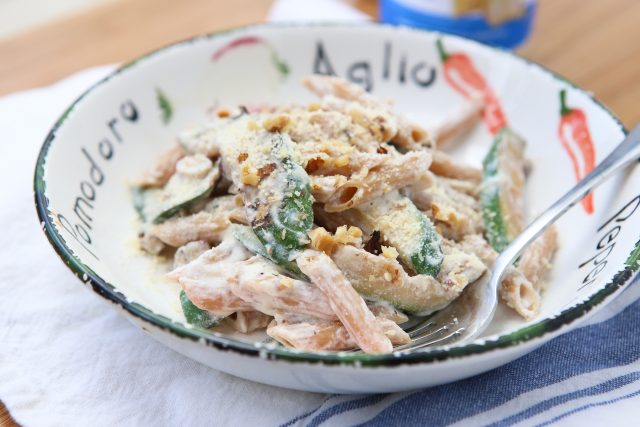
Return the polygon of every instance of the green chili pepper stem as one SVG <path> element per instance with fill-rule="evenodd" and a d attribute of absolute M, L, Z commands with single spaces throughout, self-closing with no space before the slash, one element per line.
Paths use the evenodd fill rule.
<path fill-rule="evenodd" d="M 450 56 L 445 50 L 441 38 L 436 39 L 436 44 L 440 59 L 444 63 L 448 60 Z"/>
<path fill-rule="evenodd" d="M 566 91 L 567 90 L 563 89 L 560 92 L 560 112 L 561 116 L 565 116 L 571 113 L 572 109 L 567 107 L 566 102 Z"/>

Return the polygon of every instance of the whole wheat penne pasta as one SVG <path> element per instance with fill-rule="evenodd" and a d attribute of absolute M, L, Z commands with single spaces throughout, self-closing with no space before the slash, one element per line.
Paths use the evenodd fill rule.
<path fill-rule="evenodd" d="M 376 318 L 381 318 L 391 320 L 397 324 L 401 324 L 406 322 L 409 320 L 408 316 L 397 309 L 387 302 L 383 301 L 367 301 L 367 305 Z"/>
<path fill-rule="evenodd" d="M 305 250 L 297 259 L 297 263 L 300 268 L 323 292 L 329 300 L 333 310 L 356 343 L 364 351 L 368 353 L 388 353 L 392 351 L 392 346 L 390 341 L 375 322 L 375 318 L 360 295 L 356 292 L 342 272 L 326 254 L 313 250 Z"/>
<path fill-rule="evenodd" d="M 202 154 L 209 157 L 215 157 L 219 155 L 220 151 L 220 135 L 226 127 L 224 122 L 220 121 L 216 121 L 201 127 L 186 130 L 178 136 L 178 142 L 187 154 Z"/>
<path fill-rule="evenodd" d="M 505 274 L 500 285 L 499 294 L 504 302 L 526 320 L 531 320 L 538 314 L 541 294 L 536 290 L 534 285 L 516 268 L 511 268 Z"/>
<path fill-rule="evenodd" d="M 339 188 L 347 182 L 347 178 L 343 175 L 321 176 L 310 175 L 310 183 L 313 196 L 316 202 L 323 203 L 330 199 L 338 188 Z"/>
<path fill-rule="evenodd" d="M 438 179 L 439 181 L 444 183 L 450 188 L 454 190 L 459 193 L 465 194 L 475 199 L 479 199 L 479 193 L 480 187 L 478 183 L 471 181 L 460 179 L 450 178 L 439 176 Z"/>
<path fill-rule="evenodd" d="M 174 269 L 181 267 L 193 261 L 205 252 L 210 249 L 208 242 L 200 240 L 192 241 L 182 246 L 177 249 L 174 255 L 174 260 L 173 265 Z"/>
<path fill-rule="evenodd" d="M 338 248 L 332 256 L 335 263 L 340 268 L 356 290 L 367 298 L 385 301 L 402 310 L 416 314 L 425 315 L 444 307 L 456 298 L 466 286 L 479 278 L 487 268 L 474 256 L 457 251 L 449 250 L 444 257 L 441 270 L 437 278 L 426 275 L 409 276 L 397 260 L 384 256 L 372 254 L 361 249 L 345 245 Z"/>
<path fill-rule="evenodd" d="M 160 224 L 153 225 L 150 230 L 151 234 L 170 246 L 179 247 L 191 241 L 202 240 L 211 243 L 217 243 L 221 241 L 233 221 L 238 222 L 246 222 L 244 209 L 237 206 L 237 199 L 233 196 L 224 196 L 212 200 L 203 210 L 191 215 L 172 218 Z"/>
<path fill-rule="evenodd" d="M 242 300 L 256 310 L 269 315 L 298 314 L 322 319 L 335 320 L 337 315 L 334 311 L 330 301 L 323 291 L 314 284 L 290 278 L 278 273 L 275 266 L 257 255 L 256 256 L 237 264 L 227 273 L 226 277 L 235 296 Z"/>
<path fill-rule="evenodd" d="M 383 112 L 356 104 L 333 99 L 324 99 L 321 104 L 316 104 L 313 111 L 299 109 L 276 117 L 286 117 L 282 130 L 287 132 L 295 142 L 303 146 L 300 151 L 304 154 L 316 152 L 320 150 L 328 154 L 347 154 L 354 151 L 375 153 L 379 145 L 390 140 L 385 137 L 390 136 L 395 124 L 390 122 L 391 118 Z"/>
<path fill-rule="evenodd" d="M 266 328 L 273 319 L 272 317 L 257 311 L 240 311 L 231 315 L 225 319 L 226 323 L 239 332 L 244 333 L 249 333 L 259 329 Z"/>
<path fill-rule="evenodd" d="M 225 232 L 231 224 L 225 215 L 217 215 L 202 211 L 195 214 L 184 217 L 178 217 L 170 219 L 160 224 L 154 225 L 151 229 L 151 234 L 170 246 L 178 247 L 192 241 L 201 240 L 213 243 L 221 242 Z"/>
<path fill-rule="evenodd" d="M 496 251 L 491 246 L 483 236 L 479 234 L 471 234 L 466 236 L 458 242 L 456 243 L 459 248 L 465 252 L 474 254 L 479 257 L 486 266 L 492 267 L 498 255 Z"/>
<path fill-rule="evenodd" d="M 555 226 L 551 226 L 538 238 L 531 243 L 522 254 L 519 260 L 517 267 L 533 285 L 536 291 L 541 291 L 544 287 L 545 278 L 551 267 L 551 262 L 556 251 L 557 247 L 557 231 Z"/>
<path fill-rule="evenodd" d="M 149 254 L 156 255 L 160 254 L 167 246 L 159 239 L 151 234 L 149 230 L 149 226 L 144 226 L 138 235 L 138 240 L 140 247 L 144 251 Z"/>
<path fill-rule="evenodd" d="M 432 163 L 431 162 L 430 170 L 437 175 L 445 177 L 471 181 L 477 183 L 481 182 L 482 176 L 482 171 L 479 169 L 465 164 L 453 158 L 449 155 L 439 150 L 433 150 Z"/>
<path fill-rule="evenodd" d="M 540 303 L 542 285 L 550 267 L 550 262 L 555 252 L 556 246 L 556 232 L 555 227 L 550 227 L 545 233 L 533 242 L 523 253 L 517 266 L 509 268 L 504 276 L 499 289 L 502 300 L 524 318 L 530 320 L 538 314 Z M 468 235 L 458 245 L 465 251 L 475 253 L 489 267 L 493 265 L 498 254 L 481 235 Z"/>
<path fill-rule="evenodd" d="M 502 298 L 507 304 L 527 320 L 531 320 L 538 314 L 542 292 L 546 278 L 551 266 L 551 261 L 555 253 L 557 242 L 557 231 L 553 226 L 548 229 L 538 238 L 531 243 L 522 254 L 518 262 L 517 267 L 508 271 L 503 279 L 499 290 Z"/>
<path fill-rule="evenodd" d="M 482 217 L 479 211 L 480 207 L 477 199 L 453 189 L 447 182 L 440 177 L 434 176 L 432 185 L 426 188 L 415 185 L 405 188 L 403 191 L 414 203 L 421 210 L 431 219 L 438 230 L 444 237 L 458 241 L 468 234 L 482 233 L 484 226 Z"/>
<path fill-rule="evenodd" d="M 430 163 L 431 155 L 425 151 L 407 153 L 401 156 L 393 157 L 382 163 L 375 170 L 365 170 L 352 176 L 342 185 L 338 188 L 333 196 L 328 199 L 324 206 L 326 212 L 340 212 L 363 204 L 383 194 L 396 189 L 412 185 L 430 186 L 431 182 L 431 175 L 427 170 Z"/>
<path fill-rule="evenodd" d="M 217 246 L 205 252 L 193 261 L 171 272 L 167 276 L 178 281 L 191 302 L 199 308 L 213 313 L 218 316 L 227 316 L 234 312 L 252 310 L 252 306 L 236 296 L 232 291 L 228 278 L 229 270 L 233 270 L 236 262 L 249 258 L 250 254 L 234 239 L 227 239 Z"/>
<path fill-rule="evenodd" d="M 461 287 L 463 288 L 477 280 L 486 271 L 486 267 L 482 261 L 476 256 L 465 252 L 456 246 L 449 247 L 446 245 L 442 245 L 444 256 L 440 271 L 436 278 L 440 283 L 454 287 Z"/>
<path fill-rule="evenodd" d="M 372 102 L 380 103 L 376 99 L 372 101 L 372 97 L 363 89 L 359 86 L 350 83 L 342 79 L 332 76 L 312 75 L 303 79 L 302 84 L 309 90 L 316 95 L 320 97 L 331 95 L 344 100 L 353 101 L 358 101 L 365 104 Z"/>
<path fill-rule="evenodd" d="M 397 117 L 398 127 L 398 131 L 391 141 L 396 145 L 405 151 L 412 150 L 432 149 L 435 148 L 436 144 L 433 134 L 417 124 L 412 123 L 402 117 Z"/>
<path fill-rule="evenodd" d="M 167 183 L 176 170 L 176 164 L 185 154 L 184 150 L 180 145 L 175 144 L 161 154 L 152 167 L 143 174 L 142 178 L 138 181 L 138 185 L 143 188 L 156 187 L 161 187 Z"/>
<path fill-rule="evenodd" d="M 455 113 L 452 117 L 447 118 L 442 122 L 431 129 L 431 133 L 437 142 L 437 147 L 441 148 L 449 142 L 467 132 L 479 122 L 484 104 L 482 97 L 476 97 L 464 103 L 461 109 Z"/>
<path fill-rule="evenodd" d="M 355 103 L 368 107 L 379 114 L 372 120 L 375 124 L 371 126 L 375 129 L 377 124 L 382 124 L 382 132 L 373 132 L 379 136 L 378 141 L 383 142 L 390 141 L 406 150 L 435 147 L 435 142 L 429 133 L 424 128 L 412 123 L 407 119 L 391 110 L 390 104 L 382 101 L 369 94 L 360 87 L 338 78 L 327 76 L 312 76 L 303 80 L 303 84 L 310 90 L 317 95 L 324 98 L 323 106 L 329 109 L 344 109 L 345 103 L 338 103 L 333 97 L 349 102 L 346 106 Z"/>
<path fill-rule="evenodd" d="M 338 322 L 322 322 L 312 320 L 298 323 L 282 323 L 272 322 L 267 329 L 267 334 L 287 346 L 304 351 L 341 351 L 350 350 L 358 347 L 357 343 L 342 324 Z M 376 317 L 375 321 L 378 326 L 389 339 L 393 345 L 400 345 L 410 342 L 410 337 L 397 324 L 390 320 Z"/>
<path fill-rule="evenodd" d="M 351 154 L 341 155 L 337 157 L 333 157 L 322 153 L 314 154 L 314 157 L 307 164 L 306 171 L 312 175 L 341 175 L 348 177 L 362 170 L 370 171 L 379 168 L 383 163 L 388 162 L 393 155 L 400 155 L 393 152 L 391 154 L 369 153 L 356 152 Z"/>

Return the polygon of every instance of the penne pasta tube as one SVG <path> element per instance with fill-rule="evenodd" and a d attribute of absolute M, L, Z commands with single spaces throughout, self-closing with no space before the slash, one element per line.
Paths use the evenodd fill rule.
<path fill-rule="evenodd" d="M 476 183 L 471 181 L 459 179 L 443 177 L 439 176 L 438 179 L 441 182 L 446 184 L 450 188 L 458 193 L 465 194 L 477 200 L 479 197 L 480 186 Z"/>
<path fill-rule="evenodd" d="M 553 226 L 548 229 L 525 250 L 519 260 L 517 267 L 512 267 L 506 272 L 499 289 L 502 300 L 524 318 L 530 320 L 538 314 L 542 290 L 545 277 L 550 268 L 552 259 L 556 249 L 557 233 Z M 468 235 L 458 244 L 462 250 L 476 254 L 489 267 L 493 265 L 498 254 L 481 235 Z"/>
<path fill-rule="evenodd" d="M 206 212 L 199 212 L 185 217 L 178 217 L 170 219 L 160 224 L 155 225 L 150 229 L 151 234 L 170 246 L 178 247 L 192 241 L 201 240 L 213 243 L 221 242 L 225 232 L 231 224 L 225 216 L 221 215 L 216 215 Z"/>
<path fill-rule="evenodd" d="M 336 189 L 335 193 L 325 202 L 324 210 L 328 212 L 340 212 L 366 203 L 392 190 L 412 185 L 430 186 L 432 174 L 428 173 L 428 169 L 431 159 L 431 153 L 424 151 L 410 153 L 400 156 L 392 157 L 374 169 L 361 171 L 350 177 L 346 182 Z"/>
<path fill-rule="evenodd" d="M 312 104 L 313 110 L 300 109 L 286 114 L 286 125 L 283 129 L 291 136 L 292 140 L 301 145 L 301 153 L 316 153 L 320 150 L 328 155 L 337 157 L 354 151 L 376 153 L 380 144 L 388 142 L 390 137 L 395 130 L 393 119 L 384 112 L 353 103 L 346 102 L 335 99 L 324 99 L 321 104 Z"/>
<path fill-rule="evenodd" d="M 375 318 L 360 295 L 354 289 L 345 276 L 331 259 L 326 254 L 313 250 L 305 250 L 297 259 L 298 266 L 327 297 L 333 310 L 356 343 L 362 350 L 368 353 L 389 353 L 393 350 L 390 341 L 375 322 Z"/>
<path fill-rule="evenodd" d="M 541 294 L 536 290 L 534 285 L 516 268 L 511 268 L 506 272 L 499 289 L 499 294 L 504 302 L 526 320 L 531 320 L 538 314 Z"/>
<path fill-rule="evenodd" d="M 437 175 L 444 177 L 470 181 L 478 184 L 482 179 L 482 172 L 480 169 L 467 165 L 466 165 L 459 161 L 454 159 L 450 155 L 438 150 L 433 150 L 432 162 L 430 168 L 431 171 Z"/>
<path fill-rule="evenodd" d="M 191 215 L 172 218 L 162 223 L 151 226 L 149 231 L 151 235 L 157 238 L 166 244 L 174 247 L 178 247 L 192 241 L 201 240 L 211 243 L 218 243 L 223 239 L 232 222 L 246 222 L 246 216 L 243 208 L 238 206 L 236 196 L 223 196 L 212 200 L 199 212 Z"/>
<path fill-rule="evenodd" d="M 248 258 L 250 254 L 234 239 L 229 239 L 224 241 L 219 245 L 205 252 L 193 261 L 171 272 L 167 276 L 177 281 L 182 287 L 191 302 L 200 309 L 209 311 L 220 317 L 227 316 L 237 311 L 253 310 L 252 306 L 236 296 L 232 291 L 227 277 L 230 269 L 234 269 L 234 263 Z"/>
<path fill-rule="evenodd" d="M 398 324 L 406 323 L 409 319 L 407 315 L 398 310 L 390 304 L 384 301 L 367 301 L 367 305 L 376 318 L 381 318 L 390 320 Z"/>
<path fill-rule="evenodd" d="M 519 260 L 517 267 L 532 284 L 537 291 L 541 291 L 544 287 L 545 278 L 551 267 L 551 262 L 556 251 L 557 247 L 557 231 L 555 226 L 551 226 L 525 250 Z"/>
<path fill-rule="evenodd" d="M 164 152 L 163 152 L 152 167 L 144 173 L 142 177 L 137 183 L 141 188 L 162 187 L 167 183 L 176 170 L 176 164 L 181 158 L 185 156 L 185 151 L 180 145 L 176 144 Z"/>
<path fill-rule="evenodd" d="M 294 314 L 309 316 L 322 319 L 333 320 L 337 318 L 330 301 L 323 291 L 314 284 L 290 278 L 279 274 L 274 265 L 260 257 L 256 256 L 243 262 L 237 263 L 227 272 L 226 276 L 233 294 L 257 311 L 273 316 L 277 315 Z"/>
<path fill-rule="evenodd" d="M 380 137 L 376 138 L 381 142 L 391 141 L 405 150 L 410 150 L 435 147 L 435 141 L 427 130 L 409 121 L 391 110 L 391 105 L 371 95 L 356 85 L 335 77 L 314 75 L 303 80 L 303 84 L 313 93 L 326 99 L 326 109 L 344 108 L 344 103 L 340 104 L 329 97 L 334 97 L 348 102 L 363 105 L 379 113 L 373 120 L 374 124 L 370 128 L 382 127 L 382 131 L 372 132 Z"/>
<path fill-rule="evenodd" d="M 456 298 L 468 284 L 480 277 L 486 268 L 475 256 L 451 251 L 445 254 L 440 272 L 437 278 L 426 275 L 409 276 L 397 260 L 382 256 L 375 255 L 355 247 L 344 245 L 336 250 L 332 258 L 358 292 L 367 298 L 389 302 L 398 309 L 419 315 L 425 315 L 443 308 Z"/>
<path fill-rule="evenodd" d="M 484 227 L 483 220 L 479 210 L 480 206 L 478 200 L 466 194 L 453 189 L 448 182 L 440 177 L 433 177 L 433 184 L 429 187 L 411 186 L 404 189 L 403 193 L 409 197 L 414 203 L 419 208 L 431 219 L 438 230 L 444 237 L 458 241 L 468 234 L 482 233 Z"/>
<path fill-rule="evenodd" d="M 174 261 L 173 265 L 174 269 L 181 267 L 188 264 L 196 259 L 205 252 L 211 248 L 208 243 L 201 240 L 197 240 L 185 244 L 177 249 L 174 255 Z"/>
<path fill-rule="evenodd" d="M 225 319 L 226 323 L 239 332 L 244 333 L 249 333 L 259 329 L 262 329 L 268 326 L 273 319 L 272 317 L 257 311 L 240 311 L 231 315 Z"/>
<path fill-rule="evenodd" d="M 315 201 L 319 203 L 325 203 L 332 197 L 338 188 L 339 188 L 347 182 L 347 178 L 341 175 L 323 176 L 318 176 L 310 175 L 310 184 L 312 193 Z"/>
<path fill-rule="evenodd" d="M 278 341 L 289 347 L 305 351 L 345 351 L 359 347 L 342 323 L 336 322 L 324 322 L 312 320 L 296 323 L 282 323 L 272 322 L 267 329 L 267 334 Z M 384 318 L 376 318 L 375 323 L 382 331 L 385 336 L 390 340 L 393 345 L 400 345 L 410 342 L 410 336 L 392 321 Z"/>
<path fill-rule="evenodd" d="M 437 142 L 437 147 L 441 148 L 449 142 L 467 132 L 479 122 L 482 115 L 482 111 L 484 104 L 482 97 L 476 97 L 465 103 L 461 109 L 453 116 L 446 119 L 435 127 L 431 129 L 431 133 Z"/>

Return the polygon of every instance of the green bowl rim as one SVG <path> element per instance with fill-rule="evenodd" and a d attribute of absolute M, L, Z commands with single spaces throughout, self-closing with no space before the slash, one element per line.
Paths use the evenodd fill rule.
<path fill-rule="evenodd" d="M 270 23 L 244 26 L 193 37 L 164 46 L 123 65 L 90 87 L 69 106 L 55 123 L 45 139 L 37 159 L 34 177 L 34 189 L 36 210 L 44 233 L 60 258 L 81 281 L 90 286 L 97 294 L 118 305 L 128 313 L 152 325 L 179 337 L 201 342 L 222 351 L 231 351 L 245 355 L 281 361 L 315 363 L 330 365 L 352 365 L 360 367 L 396 366 L 419 363 L 430 363 L 481 354 L 518 345 L 559 331 L 562 327 L 568 325 L 608 299 L 618 290 L 635 282 L 639 275 L 636 270 L 628 266 L 614 275 L 614 279 L 587 299 L 563 311 L 557 316 L 545 319 L 494 339 L 457 346 L 428 348 L 413 352 L 376 355 L 352 352 L 337 353 L 321 352 L 315 353 L 298 351 L 269 344 L 242 342 L 214 332 L 188 326 L 157 314 L 142 305 L 128 301 L 126 297 L 84 264 L 72 252 L 54 226 L 48 207 L 48 200 L 46 196 L 45 167 L 47 155 L 57 131 L 77 105 L 95 89 L 144 60 L 172 48 L 233 33 L 241 33 L 255 29 L 320 28 L 381 28 L 392 31 L 398 31 L 396 26 L 374 23 L 332 23 Z M 556 73 L 537 63 L 522 57 L 508 50 L 489 46 L 476 41 L 453 35 L 419 29 L 400 27 L 404 31 L 433 34 L 446 38 L 460 39 L 491 50 L 504 52 L 518 60 L 534 66 L 586 95 L 615 121 L 623 132 L 627 134 L 624 125 L 608 108 L 590 94 Z"/>

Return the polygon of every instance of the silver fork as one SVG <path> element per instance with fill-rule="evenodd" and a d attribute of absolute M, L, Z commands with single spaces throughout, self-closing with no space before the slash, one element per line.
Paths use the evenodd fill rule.
<path fill-rule="evenodd" d="M 477 282 L 467 287 L 461 296 L 444 309 L 439 311 L 424 321 L 408 327 L 407 331 L 412 338 L 412 342 L 393 349 L 397 351 L 413 350 L 434 345 L 451 345 L 469 341 L 475 338 L 484 331 L 491 321 L 495 313 L 497 304 L 497 289 L 506 270 L 521 254 L 527 246 L 568 210 L 582 199 L 588 192 L 631 163 L 640 158 L 640 123 L 627 136 L 609 155 L 582 180 L 533 221 L 497 258 L 490 272 L 485 273 Z"/>

